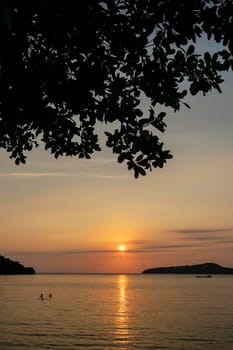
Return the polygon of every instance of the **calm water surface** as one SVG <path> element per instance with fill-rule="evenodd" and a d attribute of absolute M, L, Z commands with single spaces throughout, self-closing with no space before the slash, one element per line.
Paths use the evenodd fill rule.
<path fill-rule="evenodd" d="M 62 349 L 66 350 L 83 349 L 132 349 L 213 350 L 233 350 L 233 276 L 214 276 L 210 279 L 198 279 L 193 276 L 139 275 L 38 275 L 33 276 L 0 276 L 0 348 L 6 350 L 17 350 Z M 50 299 L 40 300 L 39 297 L 42 292 L 46 298 L 50 291 L 54 296 Z"/>

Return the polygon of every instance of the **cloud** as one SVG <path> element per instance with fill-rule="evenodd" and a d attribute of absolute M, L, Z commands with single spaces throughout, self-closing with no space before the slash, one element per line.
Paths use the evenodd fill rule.
<path fill-rule="evenodd" d="M 25 173 L 27 172 L 22 172 L 20 173 L 4 173 L 0 174 L 1 177 L 13 177 L 22 178 L 39 177 L 68 177 L 74 175 L 70 173 L 54 172 L 49 173 L 47 172 L 31 172 Z"/>
<path fill-rule="evenodd" d="M 94 168 L 88 171 L 84 171 L 62 172 L 23 172 L 15 173 L 17 172 L 7 173 L 0 173 L 0 177 L 10 178 L 15 179 L 35 178 L 60 177 L 77 177 L 97 179 L 112 180 L 123 179 L 128 177 L 128 174 L 114 174 L 108 173 L 110 174 L 104 174 L 100 172 L 96 171 Z"/>
<path fill-rule="evenodd" d="M 233 243 L 233 239 L 230 239 L 226 238 L 228 239 L 223 239 L 219 240 L 221 239 L 216 239 L 216 241 L 214 241 L 218 244 L 232 244 Z"/>
<path fill-rule="evenodd" d="M 217 243 L 221 242 L 223 243 L 229 240 L 229 236 L 228 232 L 232 234 L 233 229 L 231 228 L 224 228 L 208 229 L 204 229 L 201 228 L 197 229 L 179 229 L 175 230 L 167 231 L 166 232 L 181 234 L 183 236 L 179 238 L 183 241 L 193 241 L 200 242 L 200 244 L 208 241 L 213 243 Z"/>
<path fill-rule="evenodd" d="M 133 249 L 128 249 L 124 252 L 120 252 L 116 249 L 87 249 L 73 250 L 51 251 L 11 251 L 5 252 L 5 254 L 20 255 L 71 255 L 94 254 L 130 254 L 135 253 L 133 254 L 141 253 L 145 254 L 150 253 L 168 250 L 176 249 L 189 248 L 197 247 L 200 245 L 196 244 L 190 244 L 175 244 L 155 245 L 151 245 L 137 248 Z"/>
<path fill-rule="evenodd" d="M 86 178 L 93 178 L 99 180 L 97 179 L 110 180 L 125 179 L 129 176 L 125 175 L 119 174 L 103 174 L 95 172 L 95 173 L 86 172 L 84 173 L 85 172 L 79 174 Z"/>
<path fill-rule="evenodd" d="M 227 232 L 232 231 L 232 228 L 223 228 L 209 229 L 205 229 L 199 228 L 201 229 L 180 229 L 165 231 L 168 232 L 173 233 L 190 234 L 210 233 L 216 233 Z"/>
<path fill-rule="evenodd" d="M 146 247 L 133 250 L 131 251 L 134 252 L 140 252 L 147 253 L 159 251 L 166 250 L 175 249 L 186 248 L 190 248 L 199 246 L 199 245 L 192 243 L 188 244 L 184 244 L 180 243 L 181 244 L 172 244 L 156 245 L 146 246 Z"/>
<path fill-rule="evenodd" d="M 211 235 L 207 236 L 209 235 L 199 236 L 201 235 L 196 236 L 196 235 L 194 236 L 186 236 L 182 239 L 188 240 L 201 241 L 214 241 L 218 242 L 220 241 L 225 242 L 228 238 L 227 236 Z M 221 237 L 221 241 L 220 239 Z"/>

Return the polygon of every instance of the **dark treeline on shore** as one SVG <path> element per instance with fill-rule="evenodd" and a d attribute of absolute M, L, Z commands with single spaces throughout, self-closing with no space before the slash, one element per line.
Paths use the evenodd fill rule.
<path fill-rule="evenodd" d="M 233 274 L 233 268 L 225 267 L 222 266 L 215 263 L 204 263 L 202 264 L 192 265 L 178 266 L 160 267 L 148 269 L 143 271 L 143 273 L 165 274 Z"/>
<path fill-rule="evenodd" d="M 25 267 L 21 264 L 19 262 L 10 260 L 10 259 L 0 255 L 0 275 L 11 275 L 30 274 L 35 274 L 35 272 L 34 268 L 30 267 Z"/>

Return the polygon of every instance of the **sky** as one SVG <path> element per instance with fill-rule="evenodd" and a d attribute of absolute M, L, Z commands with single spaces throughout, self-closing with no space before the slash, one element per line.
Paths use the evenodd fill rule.
<path fill-rule="evenodd" d="M 4 150 L 0 150 L 0 254 L 28 266 L 33 266 L 37 272 L 66 273 L 141 273 L 144 269 L 161 266 L 193 264 L 207 262 L 215 262 L 225 266 L 233 266 L 233 117 L 233 73 L 227 73 L 224 77 L 225 81 L 222 86 L 223 93 L 213 92 L 205 96 L 188 96 L 185 101 L 191 105 L 191 110 L 184 107 L 176 113 L 170 112 L 166 122 L 168 126 L 165 134 L 159 135 L 174 156 L 163 169 L 155 169 L 145 177 L 135 180 L 132 173 L 127 170 L 126 164 L 118 164 L 115 155 L 105 148 L 90 160 L 81 160 L 77 158 L 65 158 L 55 159 L 41 148 L 29 153 L 26 165 L 16 166 Z M 125 251 L 119 251 L 119 245 L 125 245 Z"/>

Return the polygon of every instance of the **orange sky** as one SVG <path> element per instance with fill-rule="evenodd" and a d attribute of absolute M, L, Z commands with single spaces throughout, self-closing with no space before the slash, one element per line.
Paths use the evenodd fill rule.
<path fill-rule="evenodd" d="M 1 245 L 0 254 L 34 267 L 39 272 L 140 272 L 146 268 L 164 265 L 190 264 L 210 261 L 233 267 L 233 139 L 232 135 L 233 127 L 232 111 L 233 107 L 233 77 L 230 73 L 226 78 L 222 94 L 214 93 L 205 97 L 199 96 L 186 99 L 193 106 L 191 110 L 184 108 L 174 116 L 173 112 L 167 120 L 168 128 L 166 134 L 161 136 L 167 147 L 171 149 L 174 156 L 164 169 L 155 170 L 146 177 L 135 180 L 124 164 L 118 164 L 115 157 L 106 149 L 91 160 L 84 160 L 64 158 L 56 160 L 42 150 L 35 151 L 30 154 L 26 165 L 16 167 L 3 150 L 0 154 L 1 165 L 0 178 L 0 233 Z M 121 243 L 127 246 L 125 253 L 116 250 Z"/>

